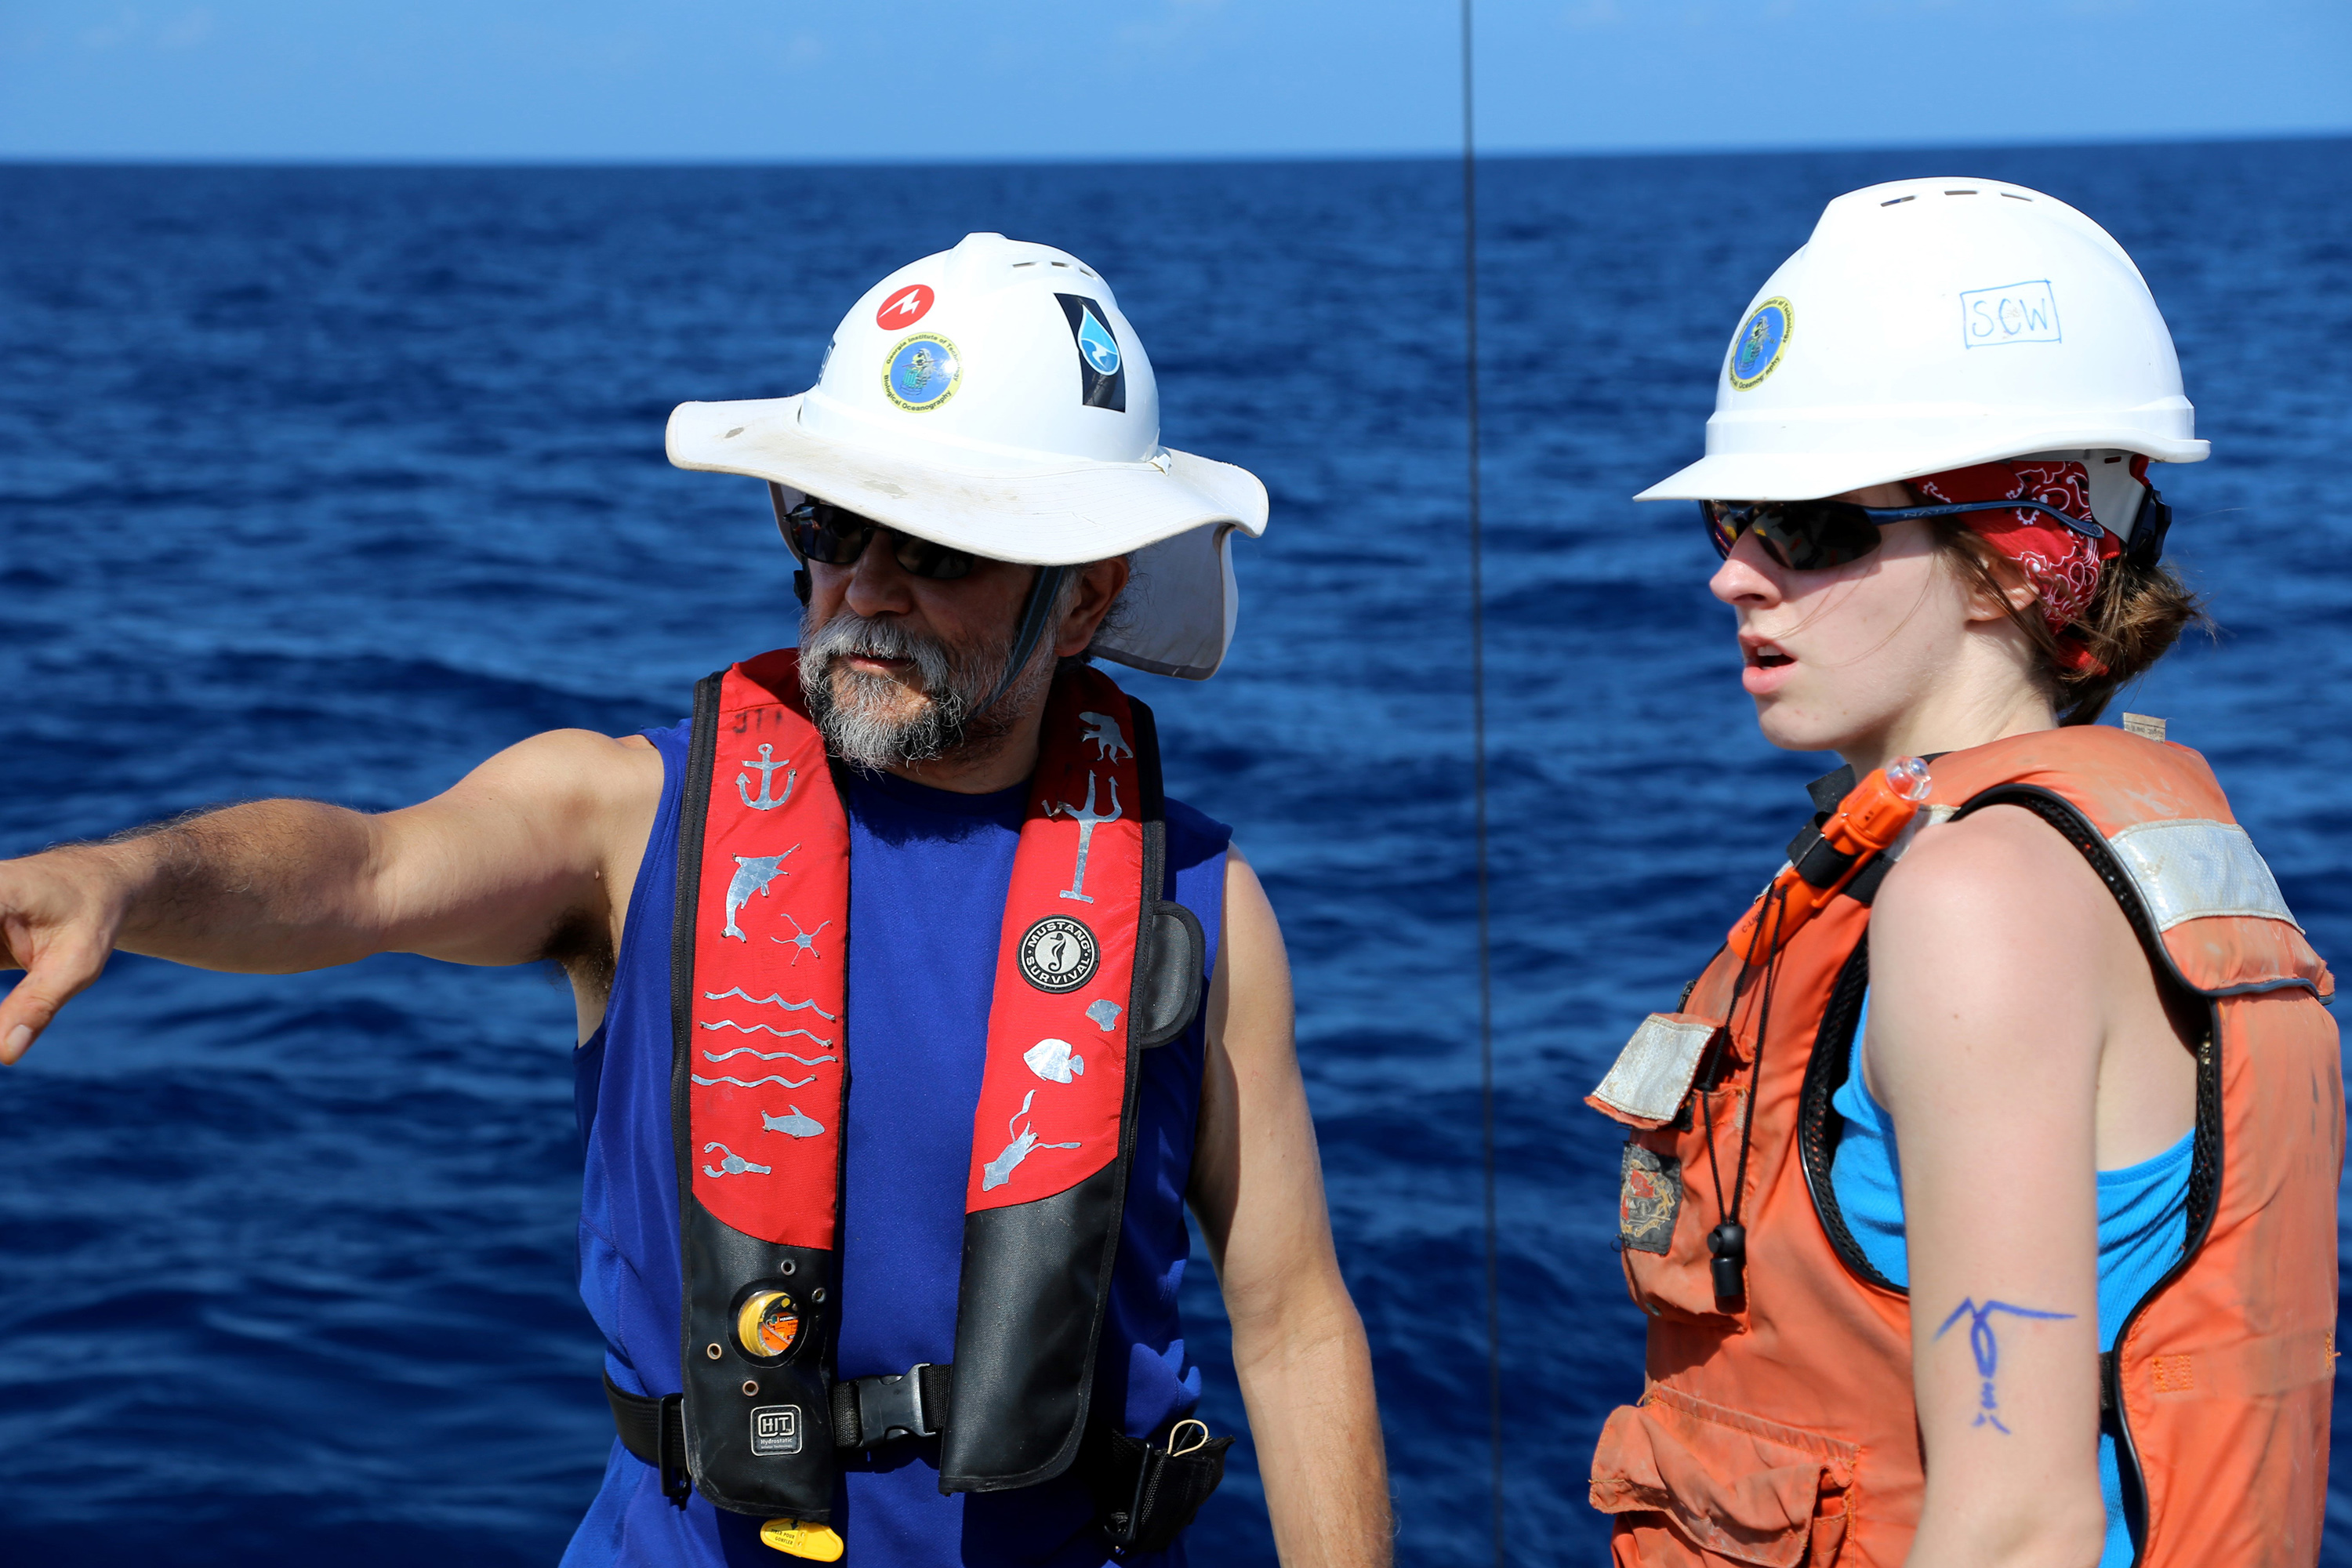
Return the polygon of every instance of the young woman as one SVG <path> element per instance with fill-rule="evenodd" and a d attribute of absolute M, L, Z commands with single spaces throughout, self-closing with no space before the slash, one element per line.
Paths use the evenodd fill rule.
<path fill-rule="evenodd" d="M 2095 223 L 2046 195 L 1990 181 L 1889 184 L 1841 197 L 1753 303 L 1727 353 L 1706 458 L 1641 498 L 1700 500 L 1721 563 L 1710 588 L 1735 613 L 1744 685 L 1773 744 L 1842 755 L 1785 869 L 1672 1012 L 1646 1020 L 1590 1103 L 1627 1125 L 1619 1244 L 1633 1294 L 1650 1318 L 1646 1393 L 1608 1421 L 1591 1481 L 1622 1564 L 2311 1564 L 2318 1552 L 2334 1360 L 2336 1210 L 2345 1111 L 2328 978 L 2200 757 L 2158 738 L 2095 723 L 2113 692 L 2159 658 L 2197 612 L 2160 557 L 2168 514 L 2147 482 L 2148 463 L 2202 458 L 2168 332 L 2135 267 Z"/>

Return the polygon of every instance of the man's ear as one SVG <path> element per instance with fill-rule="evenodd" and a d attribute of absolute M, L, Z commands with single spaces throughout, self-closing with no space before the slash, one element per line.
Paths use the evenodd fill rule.
<path fill-rule="evenodd" d="M 1129 579 L 1130 568 L 1126 556 L 1100 560 L 1076 570 L 1077 590 L 1055 630 L 1054 650 L 1057 658 L 1072 658 L 1085 651 Z"/>

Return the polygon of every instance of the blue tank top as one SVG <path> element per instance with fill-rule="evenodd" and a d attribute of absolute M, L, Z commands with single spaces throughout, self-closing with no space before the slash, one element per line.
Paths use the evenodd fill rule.
<path fill-rule="evenodd" d="M 2172 1147 L 2139 1164 L 2096 1172 L 2099 1347 L 2109 1352 L 2128 1314 L 2180 1258 L 2187 1242 L 2187 1198 L 2194 1141 L 2193 1130 Z M 1843 1219 L 1867 1261 L 1886 1279 L 1907 1289 L 1908 1276 L 1898 1148 L 1894 1122 L 1869 1092 L 1863 1072 L 1862 1050 L 1868 1004 L 1866 995 L 1853 1032 L 1846 1079 L 1831 1101 L 1843 1121 L 1832 1168 L 1832 1187 Z M 2114 1438 L 2103 1431 L 2099 1447 L 2099 1468 L 2106 1515 L 2106 1535 L 2098 1568 L 2128 1568 L 2133 1557 Z"/>
<path fill-rule="evenodd" d="M 887 777 L 856 777 L 843 792 L 852 840 L 846 1047 L 851 1068 L 845 1120 L 838 1373 L 845 1378 L 902 1372 L 918 1362 L 952 1362 L 967 1171 L 1003 911 L 1027 786 L 985 795 L 951 795 Z M 630 1393 L 677 1391 L 681 1288 L 670 1116 L 670 949 L 676 889 L 678 811 L 689 726 L 646 732 L 666 764 L 662 801 L 631 899 L 604 1023 L 575 1053 L 575 1101 L 586 1150 L 579 1265 L 582 1296 L 605 1337 L 607 1373 Z M 1161 1431 L 1197 1405 L 1200 1373 L 1187 1360 L 1175 1305 L 1190 1245 L 1184 1215 L 1205 1049 L 1198 1020 L 1183 1037 L 1144 1055 L 1138 1142 L 1096 1374 L 1094 1409 L 1136 1436 Z M 1003 1494 L 940 1494 L 937 1438 L 843 1456 L 834 1519 L 859 1568 L 974 1568 L 1012 1563 L 1099 1568 L 1110 1560 L 1092 1528 L 1093 1499 L 1075 1478 Z M 717 1510 L 698 1495 L 683 1511 L 662 1497 L 655 1472 L 614 1442 L 601 1489 L 563 1558 L 565 1565 L 779 1563 L 787 1560 L 757 1541 L 757 1519 Z M 1173 800 L 1167 802 L 1168 889 L 1201 920 L 1214 966 L 1229 830 Z M 1180 1568 L 1181 1544 L 1149 1563 Z"/>

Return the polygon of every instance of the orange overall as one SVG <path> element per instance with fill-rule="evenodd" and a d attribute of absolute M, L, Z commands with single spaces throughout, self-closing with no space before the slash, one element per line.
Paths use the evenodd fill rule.
<path fill-rule="evenodd" d="M 1916 1531 L 1926 1479 L 1913 1394 L 1908 1297 L 1874 1277 L 1844 1228 L 1829 1180 L 1837 1121 L 1827 1102 L 1843 1076 L 1867 975 L 1868 878 L 1859 878 L 1798 931 L 1780 953 L 1757 1068 L 1763 972 L 1720 952 L 1675 1013 L 1647 1019 L 1590 1103 L 1633 1129 L 1625 1154 L 1620 1240 L 1633 1297 L 1649 1316 L 1646 1388 L 1639 1403 L 1612 1412 L 1594 1456 L 1591 1500 L 1614 1516 L 1618 1564 L 1900 1565 Z M 2311 1564 L 2317 1556 L 2325 1494 L 2336 1304 L 2336 1194 L 2345 1141 L 2337 1030 L 2321 1005 L 2334 988 L 2202 759 L 2189 750 L 2107 728 L 2078 727 L 2027 734 L 1934 759 L 1926 821 L 2002 803 L 2034 810 L 2084 852 L 2116 897 L 2162 974 L 2205 1002 L 2185 1258 L 2131 1312 L 2103 1370 L 2103 1426 L 2114 1435 L 2140 1564 Z M 1706 1173 L 1710 1126 L 1727 1182 L 1753 1084 L 1754 1124 L 1738 1216 L 1746 1227 L 1745 1297 L 1717 1302 L 1706 1237 L 1720 1219 Z"/>

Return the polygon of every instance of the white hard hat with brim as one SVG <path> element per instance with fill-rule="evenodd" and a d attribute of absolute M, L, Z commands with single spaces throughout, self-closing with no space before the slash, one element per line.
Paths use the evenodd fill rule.
<path fill-rule="evenodd" d="M 2078 449 L 2131 452 L 2170 463 L 2205 458 L 2168 330 L 2137 268 L 2119 245 L 2085 215 L 2044 194 L 1994 180 L 1944 178 L 1893 182 L 1851 193 L 1829 203 L 1808 242 L 1758 290 L 1724 354 L 1704 457 L 1636 496 L 1636 500 L 1801 500 L 2042 451 Z"/>
<path fill-rule="evenodd" d="M 1226 547 L 1233 530 L 1261 536 L 1269 515 L 1265 487 L 1246 469 L 1160 446 L 1156 386 L 1141 347 L 1101 280 L 1066 253 L 985 235 L 902 269 L 871 289 L 841 323 L 815 389 L 792 397 L 679 405 L 667 423 L 667 455 L 679 468 L 752 476 L 835 504 L 895 530 L 998 561 L 1066 566 L 1127 554 L 1134 567 L 1130 589 L 1092 651 L 1151 672 L 1203 679 L 1221 664 L 1235 621 L 1236 594 Z M 893 391 L 891 380 L 910 349 L 931 354 L 922 405 Z"/>

